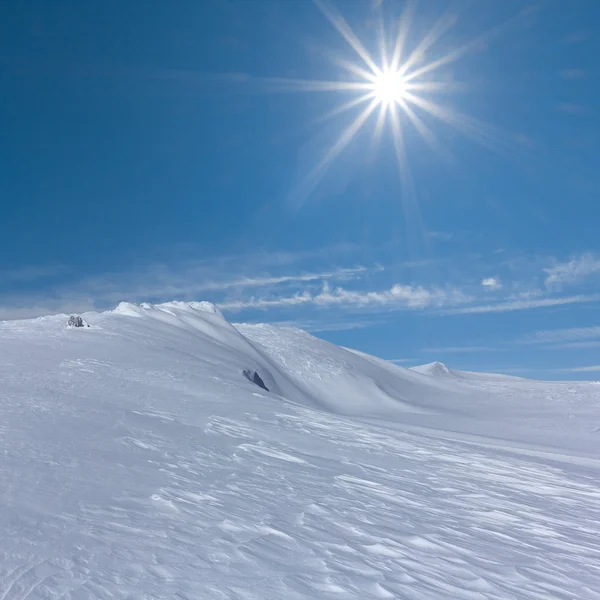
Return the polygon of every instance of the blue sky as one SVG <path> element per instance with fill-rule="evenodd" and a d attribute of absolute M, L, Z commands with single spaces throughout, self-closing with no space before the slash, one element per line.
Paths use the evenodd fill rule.
<path fill-rule="evenodd" d="M 600 378 L 599 106 L 600 4 L 594 0 L 420 2 L 407 26 L 400 68 L 415 49 L 412 108 L 418 123 L 396 104 L 404 151 L 399 153 L 390 112 L 381 124 L 380 139 L 375 139 L 380 103 L 354 136 L 343 137 L 367 103 L 340 110 L 363 94 L 353 89 L 308 90 L 359 81 L 368 64 L 347 41 L 358 40 L 381 69 L 381 38 L 390 58 L 406 2 L 388 0 L 363 2 L 208 0 L 204 2 L 53 2 L 3 3 L 0 9 L 0 152 L 2 156 L 0 242 L 0 318 L 9 319 L 113 307 L 120 301 L 213 300 L 231 321 L 263 321 L 298 325 L 330 340 L 409 365 L 440 360 L 456 368 L 500 371 L 546 378 Z"/>

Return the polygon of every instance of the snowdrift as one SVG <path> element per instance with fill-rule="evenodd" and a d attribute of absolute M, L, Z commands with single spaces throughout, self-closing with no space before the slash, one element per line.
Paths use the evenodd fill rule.
<path fill-rule="evenodd" d="M 447 399 L 460 396 L 460 391 L 451 389 L 436 381 L 425 378 L 411 371 L 335 346 L 300 330 L 269 325 L 250 325 L 238 324 L 237 328 L 244 337 L 269 360 L 272 372 L 284 373 L 292 380 L 297 391 L 295 398 L 316 407 L 338 414 L 371 417 L 400 418 L 402 413 L 426 414 L 450 411 L 452 404 Z"/>
<path fill-rule="evenodd" d="M 144 318 L 144 323 L 131 322 L 119 325 L 147 337 L 151 331 L 159 331 L 162 338 L 176 337 L 193 346 L 201 364 L 205 364 L 207 360 L 222 370 L 222 380 L 235 381 L 242 387 L 245 383 L 240 377 L 244 370 L 256 371 L 270 391 L 287 400 L 339 414 L 367 417 L 393 417 L 405 412 L 425 414 L 442 410 L 449 396 L 458 394 L 435 381 L 424 378 L 407 369 L 390 367 L 316 338 L 300 330 L 266 325 L 233 325 L 227 322 L 215 306 L 209 303 L 196 303 L 171 302 L 158 305 L 145 304 L 137 305 L 122 303 L 114 312 L 114 316 L 131 316 Z M 104 318 L 102 327 L 107 328 L 110 320 Z"/>
<path fill-rule="evenodd" d="M 120 304 L 114 311 L 81 315 L 89 327 L 67 327 L 68 315 L 0 324 L 0 598 L 11 600 L 171 599 L 260 600 L 422 598 L 475 599 L 597 598 L 600 585 L 600 441 L 600 386 L 578 383 L 553 384 L 524 380 L 455 376 L 405 369 L 360 353 L 339 348 L 300 331 L 264 325 L 231 325 L 211 303 L 171 303 L 159 305 Z"/>

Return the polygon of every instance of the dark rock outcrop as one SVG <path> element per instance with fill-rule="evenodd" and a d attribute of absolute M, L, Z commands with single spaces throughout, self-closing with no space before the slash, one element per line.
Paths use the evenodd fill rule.
<path fill-rule="evenodd" d="M 248 380 L 264 390 L 269 392 L 268 388 L 258 373 L 254 371 L 248 369 L 244 369 L 243 374 Z"/>
<path fill-rule="evenodd" d="M 67 322 L 68 327 L 89 327 L 89 324 L 86 323 L 81 316 L 77 316 L 73 315 L 69 318 L 68 323 Z"/>

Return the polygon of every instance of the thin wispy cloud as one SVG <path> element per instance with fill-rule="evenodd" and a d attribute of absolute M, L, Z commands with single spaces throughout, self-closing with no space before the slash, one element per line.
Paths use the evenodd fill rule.
<path fill-rule="evenodd" d="M 10 270 L 6 270 L 0 271 L 0 283 L 30 283 L 36 281 L 48 279 L 68 273 L 69 269 L 65 266 L 61 265 L 47 265 L 45 266 L 26 266 Z"/>
<path fill-rule="evenodd" d="M 317 273 L 312 273 L 293 275 L 285 275 L 268 277 L 243 277 L 230 280 L 209 282 L 196 286 L 196 291 L 220 291 L 235 288 L 260 287 L 285 283 L 318 281 L 329 279 L 337 279 L 339 280 L 352 279 L 356 276 L 364 273 L 369 270 L 364 267 L 339 269 Z"/>
<path fill-rule="evenodd" d="M 582 79 L 587 77 L 588 73 L 585 69 L 575 68 L 562 70 L 559 73 L 560 76 L 566 79 Z"/>
<path fill-rule="evenodd" d="M 596 255 L 592 253 L 585 253 L 580 256 L 575 257 L 566 262 L 558 262 L 550 268 L 543 269 L 547 275 L 545 281 L 546 287 L 557 287 L 580 282 L 588 277 L 596 274 L 600 274 L 600 258 Z"/>
<path fill-rule="evenodd" d="M 359 320 L 354 318 L 342 321 L 335 321 L 299 320 L 275 321 L 271 324 L 281 327 L 288 327 L 303 330 L 309 332 L 316 333 L 332 331 L 348 331 L 367 328 L 381 324 L 381 320 L 376 319 L 366 320 Z"/>
<path fill-rule="evenodd" d="M 544 350 L 578 350 L 594 348 L 600 348 L 600 326 L 589 326 L 591 327 L 554 329 L 548 330 L 539 330 L 511 340 L 501 339 L 493 340 L 493 345 L 481 345 L 465 343 L 465 345 L 432 347 L 422 348 L 422 352 L 433 354 L 464 353 L 499 352 L 514 351 L 518 346 L 531 345 L 537 346 L 535 351 Z"/>
<path fill-rule="evenodd" d="M 529 300 L 514 300 L 492 304 L 477 305 L 461 307 L 444 310 L 441 314 L 466 314 L 489 313 L 496 313 L 518 311 L 580 303 L 600 302 L 600 294 L 591 294 L 587 295 L 582 295 L 562 297 L 544 298 Z"/>
<path fill-rule="evenodd" d="M 590 326 L 592 327 L 574 328 L 568 328 L 549 330 L 538 331 L 528 336 L 525 341 L 536 343 L 546 343 L 569 342 L 587 340 L 596 338 L 600 338 L 600 326 Z"/>
<path fill-rule="evenodd" d="M 304 305 L 311 305 L 322 308 L 338 306 L 346 306 L 362 308 L 409 309 L 421 309 L 434 306 L 436 307 L 468 301 L 468 297 L 457 289 L 428 288 L 421 286 L 395 284 L 389 289 L 378 291 L 363 291 L 349 290 L 342 287 L 331 289 L 328 284 L 324 284 L 322 290 L 315 294 L 308 291 L 285 297 L 264 298 L 258 297 L 247 300 L 219 303 L 220 308 L 225 311 L 239 311 L 250 308 L 257 309 L 265 309 Z"/>
<path fill-rule="evenodd" d="M 511 340 L 501 339 L 494 340 L 494 344 L 486 346 L 478 345 L 472 345 L 423 348 L 423 352 L 439 354 L 448 353 L 469 353 L 507 351 L 513 351 L 520 346 L 527 345 L 536 346 L 535 351 L 544 350 L 580 350 L 594 348 L 600 348 L 600 326 L 591 326 L 589 327 L 553 329 L 547 330 L 539 330 Z"/>
<path fill-rule="evenodd" d="M 249 288 L 262 288 L 284 284 L 304 283 L 328 280 L 348 281 L 364 275 L 370 270 L 361 266 L 353 268 L 344 268 L 308 273 L 292 273 L 277 275 L 251 276 L 241 276 L 237 274 L 217 273 L 217 269 L 203 265 L 198 266 L 192 263 L 178 268 L 173 268 L 162 265 L 152 266 L 126 279 L 121 273 L 82 281 L 81 287 L 94 291 L 108 301 L 117 302 L 125 298 L 136 301 L 159 298 L 166 299 L 180 298 L 185 299 L 195 299 L 208 292 L 222 292 L 236 289 L 241 290 Z"/>
<path fill-rule="evenodd" d="M 140 302 L 145 301 L 158 302 L 175 299 L 187 300 L 208 299 L 217 301 L 227 294 L 246 296 L 259 290 L 264 294 L 279 290 L 329 281 L 333 283 L 354 281 L 383 270 L 381 266 L 370 267 L 358 266 L 307 271 L 294 264 L 294 257 L 298 263 L 302 261 L 290 254 L 282 255 L 259 254 L 242 257 L 224 257 L 210 261 L 181 261 L 170 264 L 151 264 L 129 271 L 108 273 L 53 285 L 51 289 L 46 286 L 24 293 L 13 292 L 0 296 L 0 318 L 7 320 L 33 317 L 48 314 L 111 308 L 122 301 Z M 67 267 L 30 267 L 3 273 L 3 281 L 29 283 L 68 273 Z M 255 274 L 268 269 L 277 273 Z"/>
<path fill-rule="evenodd" d="M 562 43 L 569 45 L 582 43 L 586 42 L 590 38 L 590 34 L 586 31 L 576 31 L 566 35 L 562 39 Z"/>
<path fill-rule="evenodd" d="M 588 111 L 587 110 L 586 107 L 580 104 L 572 103 L 560 103 L 556 106 L 558 111 L 566 113 L 576 115 L 582 114 Z"/>
<path fill-rule="evenodd" d="M 571 342 L 567 342 L 560 344 L 556 344 L 547 346 L 547 348 L 554 350 L 580 350 L 594 348 L 600 348 L 600 340 L 590 340 L 592 341 Z"/>
<path fill-rule="evenodd" d="M 332 253 L 336 257 L 344 256 L 349 259 L 344 266 L 326 266 L 326 250 L 314 250 L 308 253 L 261 253 L 244 256 L 226 256 L 210 260 L 172 260 L 168 263 L 150 264 L 133 269 L 62 283 L 51 288 L 40 285 L 39 290 L 0 296 L 1 319 L 26 318 L 52 313 L 112 308 L 122 301 L 139 302 L 161 302 L 169 300 L 208 300 L 217 303 L 225 313 L 238 314 L 253 310 L 274 311 L 273 315 L 312 331 L 349 330 L 372 326 L 375 313 L 381 313 L 378 323 L 386 322 L 386 314 L 396 311 L 409 311 L 440 316 L 512 312 L 586 303 L 600 302 L 600 293 L 565 294 L 562 288 L 580 283 L 600 271 L 600 259 L 594 253 L 586 253 L 562 262 L 555 259 L 542 258 L 513 260 L 503 255 L 500 262 L 488 263 L 480 256 L 470 257 L 466 268 L 464 261 L 455 259 L 441 266 L 437 259 L 405 261 L 383 265 L 347 265 L 357 250 L 345 248 Z M 24 281 L 38 277 L 66 274 L 63 267 L 48 269 L 28 269 L 14 275 Z M 469 344 L 470 349 L 456 346 L 446 352 L 481 351 L 481 346 Z M 322 308 L 317 319 L 302 313 L 307 308 Z M 590 338 L 565 338 L 553 343 L 580 342 Z M 482 277 L 487 271 L 500 274 Z M 396 282 L 390 282 L 393 273 Z M 264 320 L 273 320 L 270 314 Z"/>
<path fill-rule="evenodd" d="M 600 372 L 600 365 L 593 365 L 589 366 L 585 366 L 570 368 L 559 369 L 564 372 L 580 373 L 593 372 Z"/>
<path fill-rule="evenodd" d="M 452 346 L 448 347 L 435 347 L 427 348 L 423 349 L 424 352 L 437 354 L 452 353 L 473 353 L 495 351 L 499 350 L 499 347 L 477 346 Z"/>

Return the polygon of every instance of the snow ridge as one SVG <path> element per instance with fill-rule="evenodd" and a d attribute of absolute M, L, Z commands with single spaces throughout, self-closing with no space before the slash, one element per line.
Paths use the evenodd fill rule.
<path fill-rule="evenodd" d="M 197 311 L 216 315 L 222 318 L 224 318 L 221 312 L 214 303 L 204 301 L 198 302 L 169 301 L 157 304 L 153 304 L 145 302 L 138 304 L 127 302 L 121 302 L 114 310 L 115 313 L 132 316 L 152 315 L 156 311 L 168 312 L 173 309 L 182 312 L 188 312 L 193 313 Z"/>

